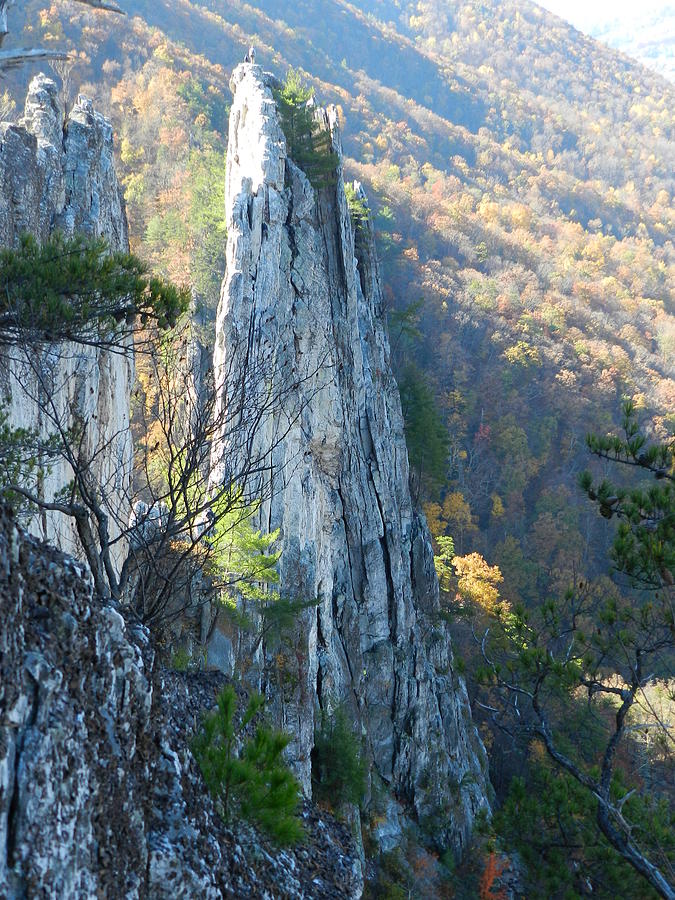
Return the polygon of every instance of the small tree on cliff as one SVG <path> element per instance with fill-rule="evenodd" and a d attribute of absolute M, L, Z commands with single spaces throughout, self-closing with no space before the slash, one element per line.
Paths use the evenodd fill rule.
<path fill-rule="evenodd" d="M 448 433 L 440 414 L 432 390 L 423 378 L 415 365 L 411 363 L 405 367 L 399 381 L 399 389 L 405 426 L 405 436 L 410 462 L 412 486 L 416 501 L 425 490 L 436 488 L 444 482 L 448 466 L 448 456 L 449 440 Z"/>
<path fill-rule="evenodd" d="M 78 236 L 68 239 L 57 233 L 40 246 L 32 236 L 24 236 L 18 248 L 0 250 L 0 346 L 12 373 L 12 390 L 21 390 L 37 411 L 38 428 L 13 430 L 4 416 L 0 461 L 4 477 L 1 492 L 4 500 L 45 512 L 58 512 L 72 519 L 101 596 L 116 596 L 114 568 L 111 553 L 129 523 L 118 521 L 120 512 L 110 500 L 112 484 L 101 484 L 98 463 L 108 447 L 89 447 L 86 437 L 91 424 L 78 409 L 78 405 L 59 401 L 68 396 L 69 385 L 55 376 L 63 359 L 71 361 L 82 384 L 95 375 L 101 353 L 132 355 L 135 344 L 153 323 L 165 330 L 173 326 L 189 304 L 189 292 L 148 274 L 144 265 L 132 254 L 107 252 L 105 241 Z M 72 472 L 72 481 L 55 496 L 45 496 L 45 472 L 57 459 L 65 462 Z M 88 405 L 84 397 L 79 406 Z"/>
<path fill-rule="evenodd" d="M 19 249 L 0 249 L 0 346 L 18 346 L 36 348 L 63 341 L 106 349 L 126 349 L 125 343 L 137 336 L 152 322 L 163 330 L 173 326 L 189 306 L 190 292 L 150 275 L 145 265 L 134 255 L 120 252 L 108 253 L 104 239 L 87 239 L 79 234 L 68 240 L 58 232 L 40 245 L 32 235 L 23 235 Z"/>
<path fill-rule="evenodd" d="M 580 582 L 562 601 L 548 601 L 533 613 L 520 607 L 502 612 L 496 630 L 486 632 L 481 642 L 484 684 L 503 702 L 492 707 L 494 724 L 539 740 L 555 768 L 574 781 L 594 809 L 597 827 L 613 850 L 641 876 L 659 896 L 673 900 L 675 855 L 674 823 L 635 771 L 626 784 L 626 759 L 619 765 L 622 748 L 625 755 L 629 738 L 647 731 L 658 735 L 669 766 L 675 741 L 671 724 L 659 716 L 650 697 L 660 682 L 667 691 L 675 657 L 675 441 L 650 443 L 638 425 L 634 406 L 629 402 L 624 405 L 624 436 L 587 437 L 588 448 L 595 456 L 645 476 L 627 490 L 605 480 L 596 485 L 589 473 L 582 476 L 581 485 L 604 518 L 619 520 L 611 555 L 617 572 L 626 578 L 630 592 L 600 591 Z M 574 721 L 582 698 L 586 704 L 584 741 L 575 748 L 565 724 Z"/>
<path fill-rule="evenodd" d="M 331 134 L 322 124 L 316 116 L 316 108 L 313 102 L 314 90 L 306 85 L 298 71 L 290 69 L 283 85 L 274 92 L 283 131 L 286 138 L 288 155 L 305 172 L 313 186 L 318 189 L 333 185 L 336 181 L 337 158 L 333 151 Z"/>
<path fill-rule="evenodd" d="M 41 429 L 12 429 L 6 418 L 0 420 L 0 468 L 3 478 L 0 496 L 33 511 L 61 513 L 73 522 L 98 594 L 132 607 L 142 621 L 161 629 L 189 609 L 205 604 L 236 587 L 262 610 L 261 634 L 281 614 L 304 605 L 288 600 L 273 604 L 276 573 L 275 535 L 264 535 L 254 525 L 257 508 L 269 495 L 269 458 L 313 396 L 310 384 L 302 401 L 296 397 L 298 382 L 287 362 L 276 366 L 266 359 L 250 359 L 244 369 L 236 367 L 242 357 L 234 346 L 217 385 L 212 378 L 196 383 L 190 364 L 193 341 L 191 322 L 182 316 L 188 308 L 189 292 L 147 275 L 140 261 L 126 254 L 106 255 L 101 241 L 55 237 L 41 247 L 26 238 L 18 249 L 1 252 L 0 343 L 18 375 L 13 382 L 37 408 Z M 126 487 L 113 471 L 102 483 L 100 462 L 110 447 L 87 440 L 92 423 L 83 415 L 81 405 L 60 402 L 68 387 L 53 380 L 58 360 L 83 359 L 90 370 L 77 369 L 82 385 L 95 376 L 101 353 L 132 355 L 140 364 L 134 424 L 136 448 L 132 477 Z M 247 450 L 230 456 L 226 473 L 218 484 L 210 483 L 210 447 L 215 440 Z M 57 461 L 66 464 L 72 479 L 53 496 L 46 495 L 44 472 Z M 264 450 L 253 451 L 257 430 L 283 407 L 284 414 Z"/>
<path fill-rule="evenodd" d="M 193 739 L 192 750 L 201 770 L 207 786 L 226 821 L 230 820 L 234 804 L 243 818 L 256 823 L 280 845 L 293 845 L 305 835 L 298 813 L 301 794 L 300 785 L 283 759 L 283 751 L 290 741 L 290 735 L 268 727 L 259 722 L 250 738 L 245 735 L 264 709 L 264 698 L 257 694 L 251 695 L 243 715 L 238 716 L 236 692 L 232 686 L 227 686 L 217 695 L 217 708 L 204 717 L 201 730 Z"/>

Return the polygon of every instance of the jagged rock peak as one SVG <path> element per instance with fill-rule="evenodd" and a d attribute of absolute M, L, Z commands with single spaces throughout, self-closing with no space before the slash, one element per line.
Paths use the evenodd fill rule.
<path fill-rule="evenodd" d="M 66 121 L 56 82 L 42 74 L 31 79 L 23 117 L 18 123 L 0 123 L 0 246 L 15 246 L 25 231 L 44 242 L 56 228 L 69 236 L 77 232 L 105 238 L 110 251 L 129 251 L 128 230 L 123 194 L 114 169 L 112 126 L 85 97 L 79 97 Z M 52 385 L 56 413 L 68 428 L 76 418 L 87 426 L 83 452 L 96 460 L 96 476 L 124 520 L 131 467 L 131 437 L 129 429 L 129 401 L 134 368 L 130 358 L 93 348 L 54 345 L 43 353 L 22 353 L 21 347 L 0 353 L 0 402 L 6 406 L 12 427 L 39 428 L 47 435 L 55 426 L 39 407 L 37 384 Z M 78 544 L 72 522 L 53 512 L 34 518 L 29 527 L 65 550 L 78 553 Z M 68 464 L 59 460 L 44 477 L 45 496 L 52 496 L 73 478 Z M 105 446 L 107 453 L 95 452 Z"/>
<path fill-rule="evenodd" d="M 56 148 L 60 147 L 63 139 L 64 117 L 64 110 L 59 95 L 59 91 L 55 82 L 44 74 L 40 73 L 31 80 L 25 103 L 24 116 L 20 123 L 28 132 L 36 137 L 39 143 L 50 145 Z"/>
<path fill-rule="evenodd" d="M 30 82 L 23 117 L 18 124 L 0 122 L 0 243 L 5 246 L 14 244 L 22 232 L 30 232 L 43 241 L 56 227 L 68 234 L 78 231 L 105 238 L 111 250 L 128 251 L 128 230 L 122 190 L 116 176 L 114 166 L 112 126 L 104 116 L 94 110 L 91 100 L 80 94 L 66 121 L 56 82 L 40 73 Z"/>
<path fill-rule="evenodd" d="M 464 847 L 477 811 L 489 808 L 485 753 L 472 722 L 464 681 L 454 668 L 448 633 L 439 618 L 439 596 L 429 535 L 424 519 L 412 506 L 400 399 L 390 364 L 377 259 L 369 222 L 352 223 L 342 177 L 342 155 L 335 111 L 316 109 L 315 116 L 331 134 L 336 176 L 315 187 L 289 156 L 273 94 L 276 80 L 256 65 L 242 64 L 233 71 L 226 193 L 227 227 L 227 267 L 218 314 L 214 369 L 227 405 L 226 373 L 234 371 L 253 373 L 247 389 L 252 405 L 274 385 L 282 400 L 263 415 L 255 437 L 247 434 L 246 452 L 264 461 L 268 474 L 254 484 L 262 497 L 261 525 L 282 531 L 281 592 L 287 596 L 320 601 L 298 623 L 294 648 L 283 661 L 287 677 L 281 687 L 275 684 L 263 653 L 257 661 L 259 679 L 267 684 L 281 724 L 296 737 L 292 747 L 295 767 L 307 791 L 311 784 L 311 756 L 317 712 L 343 703 L 366 738 L 374 775 L 422 821 L 433 824 L 439 844 Z M 222 481 L 232 458 L 243 451 L 230 434 L 214 444 L 212 460 L 213 481 Z M 239 650 L 242 661 L 248 652 L 244 642 Z"/>
<path fill-rule="evenodd" d="M 231 112 L 227 161 L 228 169 L 227 181 L 237 177 L 235 173 L 243 165 L 250 181 L 250 194 L 257 194 L 261 186 L 267 185 L 277 190 L 283 190 L 285 172 L 286 142 L 278 120 L 275 102 L 271 90 L 277 83 L 275 78 L 257 65 L 243 64 L 234 69 L 229 84 L 234 96 L 238 92 L 242 102 L 233 106 Z M 232 193 L 226 195 L 226 216 L 228 221 L 232 214 L 232 206 L 236 198 Z"/>

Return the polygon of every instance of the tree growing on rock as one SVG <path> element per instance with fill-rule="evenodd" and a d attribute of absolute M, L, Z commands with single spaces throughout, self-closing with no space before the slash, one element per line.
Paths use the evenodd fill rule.
<path fill-rule="evenodd" d="M 65 341 L 105 349 L 119 349 L 152 322 L 162 330 L 173 326 L 188 307 L 190 292 L 149 274 L 146 266 L 134 255 L 120 252 L 109 253 L 104 239 L 91 239 L 78 235 L 68 239 L 57 232 L 41 245 L 32 235 L 23 235 L 18 249 L 0 249 L 0 346 L 22 346 L 37 349 L 46 345 Z"/>
<path fill-rule="evenodd" d="M 256 694 L 251 695 L 243 715 L 237 716 L 237 696 L 233 686 L 226 686 L 218 696 L 216 709 L 204 717 L 201 729 L 193 739 L 192 749 L 208 788 L 226 821 L 231 821 L 234 809 L 244 818 L 256 823 L 280 845 L 293 845 L 302 838 L 304 831 L 297 813 L 301 794 L 299 783 L 283 760 L 283 751 L 290 741 L 290 736 L 259 723 L 250 737 L 246 735 L 264 708 L 264 697 Z"/>
<path fill-rule="evenodd" d="M 672 674 L 675 655 L 675 442 L 649 440 L 637 423 L 635 406 L 629 402 L 624 405 L 623 435 L 589 436 L 586 441 L 591 454 L 637 475 L 633 484 L 626 489 L 605 479 L 598 484 L 585 472 L 580 484 L 603 517 L 619 520 L 611 554 L 617 576 L 623 578 L 624 590 L 600 588 L 579 581 L 562 600 L 548 600 L 532 613 L 521 606 L 502 610 L 496 628 L 486 630 L 481 642 L 484 684 L 503 702 L 492 707 L 493 722 L 513 734 L 525 735 L 543 747 L 554 769 L 574 783 L 573 793 L 580 793 L 593 811 L 597 830 L 620 858 L 637 872 L 658 896 L 674 900 L 673 873 L 675 864 L 672 815 L 664 812 L 656 791 L 628 763 L 631 739 L 644 733 L 658 734 L 665 757 L 664 766 L 672 766 L 673 726 L 655 708 L 652 691 L 660 685 L 672 694 Z M 586 738 L 576 746 L 566 725 L 578 719 L 580 702 L 586 703 L 581 727 Z"/>
<path fill-rule="evenodd" d="M 98 595 L 132 608 L 139 618 L 160 633 L 190 610 L 193 614 L 234 591 L 255 606 L 262 619 L 257 625 L 261 637 L 308 600 L 280 599 L 275 591 L 277 554 L 274 534 L 267 535 L 255 524 L 258 507 L 268 496 L 261 474 L 269 468 L 269 454 L 287 433 L 282 426 L 266 451 L 232 454 L 225 475 L 217 485 L 210 481 L 210 452 L 213 439 L 250 449 L 260 425 L 283 403 L 289 430 L 311 396 L 302 401 L 292 399 L 293 378 L 264 359 L 238 369 L 234 352 L 215 383 L 213 377 L 195 381 L 190 362 L 194 339 L 190 322 L 183 316 L 189 305 L 189 291 L 148 275 L 139 260 L 127 254 L 106 254 L 102 241 L 56 236 L 41 247 L 27 237 L 18 249 L 2 251 L 2 300 L 0 304 L 0 344 L 20 358 L 26 375 L 19 385 L 39 411 L 40 429 L 12 428 L 5 418 L 0 423 L 0 467 L 3 473 L 2 497 L 25 511 L 60 513 L 74 523 L 82 553 L 90 568 Z M 113 472 L 102 482 L 98 462 L 109 448 L 90 439 L 92 424 L 76 405 L 61 402 L 63 387 L 49 375 L 57 360 L 78 352 L 77 347 L 136 356 L 139 372 L 134 423 L 136 450 L 129 487 Z M 46 493 L 44 473 L 57 462 L 65 464 L 71 479 L 52 495 Z M 82 384 L 95 374 L 97 356 L 85 357 L 92 371 L 80 372 Z M 216 617 L 201 626 L 207 637 Z M 244 608 L 237 617 L 241 625 L 248 620 Z"/>
<path fill-rule="evenodd" d="M 299 71 L 290 69 L 283 85 L 275 91 L 275 98 L 278 107 L 281 124 L 287 143 L 288 156 L 305 172 L 314 187 L 318 189 L 336 184 L 337 158 L 333 152 L 331 134 L 316 117 L 313 99 L 313 89 L 307 86 L 303 80 Z"/>

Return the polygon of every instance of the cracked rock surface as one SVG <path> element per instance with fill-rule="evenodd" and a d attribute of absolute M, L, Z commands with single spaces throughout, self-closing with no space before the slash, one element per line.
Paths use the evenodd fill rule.
<path fill-rule="evenodd" d="M 226 828 L 216 812 L 187 746 L 203 711 L 210 709 L 225 680 L 221 674 L 186 675 L 158 670 L 144 629 L 129 625 L 118 611 L 95 598 L 90 577 L 79 562 L 23 533 L 6 509 L 0 507 L 0 752 L 0 897 L 7 898 L 172 898 L 358 898 L 362 893 L 362 880 L 353 842 L 347 829 L 306 802 L 303 813 L 309 839 L 292 850 L 280 852 L 243 822 Z"/>
<path fill-rule="evenodd" d="M 342 157 L 335 111 L 316 110 L 315 115 L 331 135 L 337 177 L 315 187 L 289 156 L 273 94 L 277 82 L 256 65 L 242 64 L 233 71 L 226 191 L 227 267 L 218 314 L 214 368 L 223 406 L 228 403 L 226 377 L 231 368 L 248 373 L 247 389 L 251 418 L 260 410 L 260 424 L 244 449 L 229 434 L 213 446 L 212 479 L 222 483 L 239 452 L 264 460 L 269 473 L 247 488 L 263 497 L 260 519 L 265 530 L 282 529 L 281 592 L 286 596 L 320 601 L 300 619 L 284 689 L 271 692 L 280 725 L 296 737 L 291 748 L 294 766 L 308 793 L 311 789 L 311 756 L 317 712 L 344 703 L 366 741 L 376 774 L 421 822 L 432 822 L 439 844 L 463 850 L 478 810 L 488 808 L 485 752 L 473 724 L 464 681 L 455 669 L 447 630 L 439 615 L 439 594 L 427 524 L 411 503 L 408 462 L 399 394 L 391 369 L 377 262 L 369 223 L 352 224 L 342 176 Z M 273 409 L 264 406 L 270 391 L 279 398 Z"/>

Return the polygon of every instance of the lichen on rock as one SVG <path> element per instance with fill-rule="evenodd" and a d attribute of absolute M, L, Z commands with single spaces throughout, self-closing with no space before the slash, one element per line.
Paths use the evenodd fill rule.
<path fill-rule="evenodd" d="M 368 221 L 362 224 L 356 244 L 342 177 L 342 155 L 335 111 L 315 110 L 324 128 L 330 131 L 337 179 L 316 191 L 303 171 L 289 158 L 273 95 L 276 80 L 257 66 L 244 63 L 233 71 L 226 189 L 227 267 L 218 314 L 214 364 L 217 384 L 235 364 L 276 380 L 281 401 L 264 415 L 246 450 L 262 460 L 267 452 L 269 474 L 256 482 L 263 500 L 260 519 L 266 529 L 281 528 L 283 550 L 280 563 L 281 594 L 320 602 L 299 619 L 293 654 L 293 688 L 271 695 L 281 725 L 296 737 L 291 747 L 295 769 L 309 793 L 315 713 L 345 703 L 365 737 L 375 773 L 421 822 L 433 822 L 438 843 L 460 851 L 467 843 L 477 811 L 488 808 L 485 752 L 473 725 L 464 680 L 455 669 L 447 630 L 439 617 L 439 594 L 427 524 L 410 499 L 408 462 L 399 395 L 390 364 L 377 260 Z M 242 450 L 231 433 L 212 449 L 212 478 L 217 484 L 225 478 L 229 458 Z M 251 389 L 251 397 L 264 394 L 265 383 Z"/>

